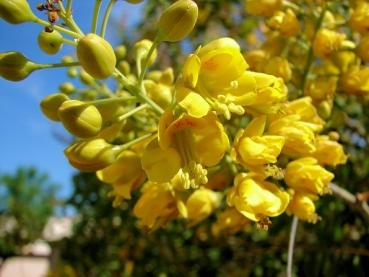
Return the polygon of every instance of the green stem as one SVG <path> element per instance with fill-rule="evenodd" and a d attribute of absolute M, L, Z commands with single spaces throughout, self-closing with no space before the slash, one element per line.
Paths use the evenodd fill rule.
<path fill-rule="evenodd" d="M 118 97 L 102 99 L 94 100 L 95 101 L 90 101 L 87 103 L 98 106 L 99 105 L 104 105 L 110 103 L 118 102 L 122 102 L 127 101 L 134 100 L 137 98 L 132 96 L 133 97 Z"/>
<path fill-rule="evenodd" d="M 67 0 L 66 12 L 67 16 L 71 14 L 72 4 L 73 0 Z"/>
<path fill-rule="evenodd" d="M 46 64 L 38 64 L 38 68 L 36 68 L 36 70 L 39 69 L 56 68 L 65 67 L 79 66 L 81 64 L 78 62 L 72 62 L 70 63 L 62 63 Z"/>
<path fill-rule="evenodd" d="M 164 112 L 164 110 L 146 95 L 142 92 L 141 87 L 138 87 L 134 84 L 128 79 L 117 69 L 115 69 L 115 72 L 113 76 L 122 82 L 124 86 L 125 87 L 134 95 L 140 100 L 143 102 L 148 104 L 158 115 L 162 115 Z"/>
<path fill-rule="evenodd" d="M 74 20 L 71 13 L 68 14 L 65 9 L 63 4 L 61 0 L 58 1 L 58 2 L 61 12 L 60 16 L 61 16 L 67 25 L 69 27 L 76 32 L 83 36 L 84 36 L 84 34 Z"/>
<path fill-rule="evenodd" d="M 97 28 L 97 24 L 100 10 L 102 2 L 102 0 L 95 0 L 95 4 L 93 13 L 93 17 L 91 27 L 91 31 L 92 33 L 96 33 Z"/>
<path fill-rule="evenodd" d="M 102 28 L 101 26 L 100 36 L 104 38 L 108 21 L 114 4 L 115 4 L 116 0 L 110 0 L 110 1 L 105 12 L 103 19 Z"/>
<path fill-rule="evenodd" d="M 143 104 L 139 106 L 126 113 L 122 115 L 117 118 L 117 121 L 122 121 L 128 118 L 134 114 L 147 108 L 148 106 L 147 104 Z"/>
<path fill-rule="evenodd" d="M 160 36 L 157 34 L 149 51 L 144 61 L 143 67 L 142 68 L 141 73 L 139 77 L 139 82 L 137 83 L 141 86 L 143 80 L 147 70 L 148 62 L 149 61 L 151 56 L 156 48 L 160 41 Z"/>
<path fill-rule="evenodd" d="M 304 92 L 305 86 L 307 79 L 309 73 L 313 62 L 314 60 L 313 49 L 313 45 L 312 45 L 314 42 L 317 34 L 323 22 L 324 16 L 327 9 L 325 6 L 320 15 L 316 25 L 314 35 L 312 41 L 312 43 L 309 48 L 308 56 L 307 61 L 305 65 L 302 79 L 301 88 L 303 94 Z"/>
<path fill-rule="evenodd" d="M 65 38 L 63 38 L 63 43 L 73 46 L 76 46 L 78 44 L 76 42 Z"/>
<path fill-rule="evenodd" d="M 64 33 L 74 38 L 82 38 L 83 36 L 75 32 L 59 26 L 57 25 L 53 25 L 52 27 L 56 30 L 60 32 Z M 48 27 L 52 25 L 50 23 L 39 18 L 38 18 L 33 22 L 43 26 Z"/>
<path fill-rule="evenodd" d="M 125 150 L 136 144 L 145 140 L 156 135 L 156 133 L 151 133 L 144 135 L 140 137 L 125 144 L 118 146 L 116 147 L 121 151 Z"/>

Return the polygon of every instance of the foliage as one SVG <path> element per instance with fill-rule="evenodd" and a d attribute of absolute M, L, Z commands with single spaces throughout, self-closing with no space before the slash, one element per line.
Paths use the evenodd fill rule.
<path fill-rule="evenodd" d="M 21 247 L 42 237 L 42 231 L 49 217 L 53 214 L 56 203 L 56 194 L 57 185 L 51 182 L 46 174 L 41 174 L 35 168 L 29 167 L 30 168 L 21 167 L 13 174 L 1 174 L 0 179 L 0 218 L 1 222 L 0 249 L 0 255 L 3 257 L 10 255 L 20 254 Z"/>

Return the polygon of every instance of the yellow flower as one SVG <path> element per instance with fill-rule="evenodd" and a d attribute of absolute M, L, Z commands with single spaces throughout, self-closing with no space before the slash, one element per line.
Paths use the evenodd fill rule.
<path fill-rule="evenodd" d="M 240 51 L 240 47 L 237 42 L 230 38 L 225 37 L 212 41 L 201 48 L 198 52 L 198 56 L 201 62 L 201 66 L 199 74 L 199 79 L 203 84 L 206 90 L 213 95 L 216 95 L 220 93 L 222 89 L 230 87 L 232 81 L 238 79 L 248 67 L 248 66 Z"/>
<path fill-rule="evenodd" d="M 146 227 L 151 230 L 154 230 L 163 226 L 172 219 L 176 218 L 179 214 L 177 206 L 178 201 L 175 196 L 173 189 L 169 183 L 159 183 L 147 182 L 142 189 L 142 193 L 135 206 L 133 210 L 134 215 L 140 219 L 140 224 Z"/>
<path fill-rule="evenodd" d="M 179 105 L 185 109 L 189 115 L 199 118 L 205 116 L 211 109 L 210 103 L 215 107 L 217 100 L 217 96 L 222 94 L 224 90 L 231 87 L 233 82 L 246 70 L 248 66 L 241 53 L 238 43 L 232 39 L 227 37 L 212 41 L 196 51 L 196 53 L 189 55 L 185 63 L 182 71 L 182 75 L 178 80 L 176 86 L 176 97 Z"/>
<path fill-rule="evenodd" d="M 142 161 L 143 168 L 151 181 L 162 182 L 170 181 L 178 172 L 181 168 L 182 177 L 185 184 L 184 188 L 196 187 L 207 182 L 206 171 L 203 166 L 208 167 L 216 165 L 222 158 L 229 146 L 228 138 L 223 127 L 218 121 L 216 117 L 213 113 L 208 113 L 205 117 L 199 118 L 195 118 L 184 114 L 174 121 L 172 111 L 168 110 L 162 117 L 159 123 L 158 138 L 151 142 L 145 150 L 143 154 Z"/>
<path fill-rule="evenodd" d="M 356 52 L 359 57 L 365 62 L 369 62 L 369 50 L 368 52 L 369 46 L 369 35 L 365 35 L 367 36 L 362 37 L 359 44 L 357 45 Z"/>
<path fill-rule="evenodd" d="M 328 165 L 335 166 L 339 164 L 345 164 L 347 159 L 347 157 L 344 152 L 343 147 L 343 146 L 336 141 L 332 140 L 327 136 L 318 136 L 316 142 L 316 150 L 313 154 L 313 157 L 317 159 L 319 164 L 324 165 Z"/>
<path fill-rule="evenodd" d="M 315 151 L 315 137 L 314 130 L 316 130 L 316 125 L 308 122 L 301 121 L 300 116 L 296 114 L 288 115 L 272 121 L 269 126 L 267 133 L 271 135 L 276 135 L 285 137 L 286 140 L 282 152 L 288 155 L 294 156 L 298 156 L 310 154 Z"/>
<path fill-rule="evenodd" d="M 304 192 L 294 191 L 292 197 L 292 198 L 287 208 L 287 212 L 296 216 L 301 220 L 307 221 L 312 223 L 316 223 L 320 218 L 315 212 L 315 206 L 313 201 L 317 200 L 317 197 L 313 195 Z"/>
<path fill-rule="evenodd" d="M 107 167 L 103 169 L 96 172 L 96 175 L 100 181 L 111 184 L 113 188 L 111 195 L 115 196 L 115 199 L 113 203 L 114 206 L 117 206 L 121 203 L 122 199 L 131 199 L 131 191 L 138 186 L 141 182 L 144 176 L 144 171 L 142 170 L 140 158 L 137 153 L 129 150 L 125 150 L 118 155 L 117 159 L 114 163 Z"/>
<path fill-rule="evenodd" d="M 310 96 L 314 101 L 320 101 L 328 99 L 332 99 L 336 90 L 337 84 L 337 78 L 327 77 L 322 77 L 320 78 L 312 79 L 308 81 L 305 87 L 304 92 L 306 96 Z"/>
<path fill-rule="evenodd" d="M 273 57 L 267 61 L 264 67 L 264 72 L 271 75 L 282 78 L 284 81 L 288 81 L 291 79 L 292 75 L 292 71 L 290 67 L 287 59 L 279 57 Z"/>
<path fill-rule="evenodd" d="M 312 127 L 314 131 L 319 132 L 323 127 L 325 123 L 319 116 L 315 107 L 312 103 L 312 99 L 309 97 L 303 97 L 286 103 L 281 110 L 282 113 L 287 114 L 296 114 L 300 116 L 300 120 L 312 124 L 311 127 Z"/>
<path fill-rule="evenodd" d="M 289 187 L 294 189 L 303 191 L 314 194 L 322 194 L 330 192 L 328 185 L 334 177 L 332 173 L 326 170 L 318 164 L 318 162 L 315 158 L 309 157 L 305 157 L 293 161 L 288 164 L 285 173 L 285 181 Z"/>
<path fill-rule="evenodd" d="M 263 135 L 265 127 L 266 121 L 266 116 L 262 116 L 253 119 L 249 124 L 246 129 L 240 130 L 235 139 L 234 146 L 231 152 L 233 159 L 245 166 L 249 167 L 268 164 L 277 162 L 277 158 L 281 151 L 285 141 L 284 137 L 280 136 L 267 135 Z"/>
<path fill-rule="evenodd" d="M 350 18 L 349 23 L 350 27 L 354 30 L 360 32 L 358 33 L 364 34 L 368 33 L 369 27 L 369 3 L 362 1 L 358 3 L 358 4 L 354 10 Z"/>
<path fill-rule="evenodd" d="M 267 21 L 267 24 L 272 30 L 279 31 L 282 37 L 290 37 L 295 35 L 299 32 L 300 26 L 295 14 L 291 9 L 287 9 L 287 11 L 286 12 L 278 11 Z"/>
<path fill-rule="evenodd" d="M 223 233 L 224 234 L 229 235 L 234 234 L 242 230 L 249 222 L 249 220 L 247 219 L 239 212 L 234 208 L 229 208 L 223 212 L 219 215 L 217 220 L 212 226 L 211 230 L 213 235 L 217 237 L 218 236 Z"/>
<path fill-rule="evenodd" d="M 314 53 L 315 56 L 324 59 L 330 58 L 331 54 L 340 49 L 345 39 L 345 35 L 337 32 L 326 29 L 322 28 L 324 29 L 320 29 L 316 35 L 313 45 L 313 49 Z"/>
<path fill-rule="evenodd" d="M 289 200 L 289 194 L 280 189 L 275 184 L 263 180 L 263 178 L 258 175 L 250 173 L 248 174 L 241 173 L 236 176 L 234 187 L 229 192 L 227 196 L 227 202 L 229 206 L 234 207 L 242 214 L 249 219 L 253 221 L 259 221 L 264 219 L 267 217 L 274 217 L 280 215 L 286 210 Z"/>
<path fill-rule="evenodd" d="M 368 95 L 369 91 L 369 68 L 367 67 L 353 67 L 348 71 L 340 77 L 340 85 L 341 87 L 346 93 L 361 96 Z"/>
<path fill-rule="evenodd" d="M 252 49 L 254 50 L 247 51 L 244 56 L 246 61 L 249 65 L 250 66 L 250 70 L 257 71 L 262 71 L 262 69 L 264 65 L 269 57 L 268 53 L 265 51 L 261 49 Z"/>
<path fill-rule="evenodd" d="M 282 4 L 282 0 L 247 0 L 245 1 L 246 5 L 246 12 L 252 15 L 265 16 L 272 16 L 274 12 L 280 9 Z"/>
<path fill-rule="evenodd" d="M 187 219 L 189 222 L 189 227 L 197 224 L 208 217 L 220 204 L 221 197 L 219 193 L 213 191 L 202 187 L 193 192 L 187 200 L 186 202 L 187 212 L 188 214 Z"/>
<path fill-rule="evenodd" d="M 246 108 L 246 112 L 257 115 L 262 114 L 270 114 L 275 113 L 279 110 L 281 103 L 285 101 L 287 96 L 287 89 L 284 84 L 283 79 L 275 77 L 269 74 L 245 71 L 243 75 L 238 79 L 236 88 L 228 90 L 228 101 Z"/>

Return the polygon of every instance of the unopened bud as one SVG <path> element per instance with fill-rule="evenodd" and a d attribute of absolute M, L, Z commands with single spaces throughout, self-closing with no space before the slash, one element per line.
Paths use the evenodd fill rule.
<path fill-rule="evenodd" d="M 124 59 L 126 55 L 126 53 L 127 51 L 125 46 L 124 45 L 120 45 L 116 47 L 115 46 L 114 51 L 116 58 L 118 61 Z"/>
<path fill-rule="evenodd" d="M 12 81 L 20 81 L 24 79 L 29 75 L 35 70 L 39 68 L 38 65 L 28 60 L 25 56 L 18 52 L 7 52 L 3 53 L 0 53 L 0 76 L 7 80 Z"/>
<path fill-rule="evenodd" d="M 40 105 L 42 111 L 45 116 L 51 120 L 55 121 L 59 121 L 58 110 L 61 105 L 66 101 L 69 100 L 68 96 L 62 93 L 57 93 L 46 96 L 41 102 Z"/>
<path fill-rule="evenodd" d="M 19 24 L 24 22 L 33 21 L 37 19 L 37 18 L 33 13 L 27 1 L 25 0 L 3 0 L 1 1 L 0 2 L 0 17 L 9 23 L 14 24 Z"/>
<path fill-rule="evenodd" d="M 78 59 L 83 69 L 93 77 L 97 79 L 105 79 L 112 75 L 115 68 L 116 60 L 115 54 L 113 49 L 109 43 L 101 37 L 95 34 L 89 34 L 78 42 L 77 49 L 77 53 Z"/>
<path fill-rule="evenodd" d="M 87 85 L 90 85 L 94 83 L 95 81 L 95 79 L 89 74 L 84 70 L 81 70 L 80 75 L 79 77 L 81 82 Z"/>
<path fill-rule="evenodd" d="M 198 16 L 198 8 L 195 2 L 190 0 L 179 0 L 167 8 L 163 13 L 160 18 L 158 23 L 159 33 L 161 40 L 165 41 L 174 42 L 179 41 L 186 37 L 193 29 L 196 23 Z"/>
<path fill-rule="evenodd" d="M 64 126 L 69 132 L 78 137 L 83 138 L 88 138 L 92 137 L 96 135 L 100 132 L 102 125 L 102 119 L 101 115 L 96 107 L 77 100 L 70 100 L 64 102 L 60 107 L 58 113 L 59 118 L 62 122 Z"/>
<path fill-rule="evenodd" d="M 68 95 L 74 92 L 75 90 L 75 88 L 73 84 L 69 82 L 66 82 L 62 83 L 59 87 L 60 92 L 61 92 Z"/>
<path fill-rule="evenodd" d="M 47 32 L 44 30 L 39 34 L 38 39 L 38 44 L 41 49 L 46 53 L 50 55 L 53 55 L 59 52 L 63 44 L 63 37 L 59 32 L 55 30 L 52 32 Z"/>
<path fill-rule="evenodd" d="M 142 63 L 145 60 L 153 43 L 149 40 L 145 39 L 137 42 L 134 46 L 134 54 L 136 59 L 140 58 Z M 147 64 L 148 66 L 152 65 L 155 61 L 157 56 L 157 51 L 158 50 L 154 49 Z"/>
<path fill-rule="evenodd" d="M 82 171 L 96 171 L 104 168 L 114 162 L 119 152 L 119 148 L 114 148 L 114 146 L 108 143 L 103 139 L 94 139 L 83 141 L 78 141 L 72 144 L 65 149 L 64 153 L 72 166 Z"/>

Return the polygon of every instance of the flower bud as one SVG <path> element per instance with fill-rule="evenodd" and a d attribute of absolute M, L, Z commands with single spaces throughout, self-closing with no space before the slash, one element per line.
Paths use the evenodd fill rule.
<path fill-rule="evenodd" d="M 38 37 L 38 44 L 41 49 L 46 53 L 50 55 L 53 55 L 59 52 L 63 44 L 63 37 L 58 31 L 54 30 L 51 32 L 47 32 L 44 30 L 42 31 L 41 31 Z"/>
<path fill-rule="evenodd" d="M 0 1 L 0 17 L 9 23 L 14 24 L 18 24 L 29 21 L 33 21 L 38 18 L 34 15 L 27 1 L 25 0 L 2 0 L 4 1 Z"/>
<path fill-rule="evenodd" d="M 65 82 L 61 84 L 60 84 L 59 88 L 60 92 L 61 92 L 68 95 L 74 92 L 75 90 L 75 88 L 73 84 L 69 82 Z"/>
<path fill-rule="evenodd" d="M 175 42 L 181 40 L 187 36 L 193 29 L 196 23 L 198 16 L 198 8 L 195 2 L 190 0 L 179 0 L 167 8 L 163 13 L 160 18 L 158 23 L 159 33 L 163 41 Z"/>
<path fill-rule="evenodd" d="M 84 70 L 88 73 L 93 77 L 97 79 L 104 79 L 110 76 L 113 72 L 115 68 L 116 60 L 115 54 L 113 49 L 109 43 L 101 37 L 95 34 L 89 34 L 78 42 L 77 49 L 77 56 L 80 63 Z"/>
<path fill-rule="evenodd" d="M 95 79 L 89 74 L 84 70 L 81 70 L 79 78 L 82 83 L 86 85 L 92 85 L 95 81 Z"/>
<path fill-rule="evenodd" d="M 0 53 L 0 76 L 7 80 L 12 81 L 20 81 L 24 79 L 35 70 L 38 69 L 38 65 L 28 60 L 25 56 L 18 52 L 6 52 L 4 53 Z"/>
<path fill-rule="evenodd" d="M 134 54 L 136 59 L 140 58 L 142 63 L 145 60 L 153 43 L 149 40 L 145 39 L 143 40 L 141 40 L 135 43 L 134 48 Z M 155 61 L 157 56 L 157 50 L 155 49 L 152 53 L 149 60 L 148 61 L 148 66 L 152 65 Z"/>
<path fill-rule="evenodd" d="M 126 55 L 127 50 L 125 46 L 124 45 L 120 45 L 116 47 L 115 46 L 114 51 L 116 58 L 118 61 L 124 59 Z"/>
<path fill-rule="evenodd" d="M 66 101 L 69 100 L 68 96 L 62 93 L 55 93 L 45 97 L 41 102 L 40 105 L 41 109 L 45 116 L 51 120 L 55 121 L 59 121 L 58 110 L 61 105 Z"/>
<path fill-rule="evenodd" d="M 115 148 L 104 140 L 102 139 L 91 139 L 93 140 L 79 141 L 75 142 L 65 149 L 64 153 L 72 166 L 82 171 L 94 171 L 102 169 L 108 166 L 115 161 L 115 159 L 119 152 L 119 148 Z"/>
<path fill-rule="evenodd" d="M 59 118 L 62 122 L 64 126 L 69 132 L 78 137 L 85 138 L 93 137 L 99 133 L 101 129 L 102 125 L 102 119 L 101 115 L 96 107 L 77 100 L 70 100 L 64 102 L 60 107 L 58 113 Z"/>

